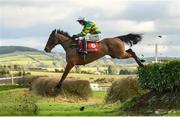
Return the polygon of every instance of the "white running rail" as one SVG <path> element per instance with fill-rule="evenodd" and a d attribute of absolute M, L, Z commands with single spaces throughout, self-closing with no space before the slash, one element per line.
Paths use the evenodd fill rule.
<path fill-rule="evenodd" d="M 0 80 L 4 80 L 13 79 L 23 78 L 23 76 L 19 76 L 15 77 L 12 77 L 0 78 Z"/>

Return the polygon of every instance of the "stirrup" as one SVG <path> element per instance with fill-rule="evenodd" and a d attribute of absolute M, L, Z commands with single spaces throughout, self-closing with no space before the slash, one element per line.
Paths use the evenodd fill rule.
<path fill-rule="evenodd" d="M 88 52 L 83 50 L 80 52 L 84 55 L 87 55 L 88 53 Z"/>
<path fill-rule="evenodd" d="M 88 52 L 81 49 L 80 48 L 79 53 L 80 53 L 84 55 L 87 55 L 88 53 Z"/>
<path fill-rule="evenodd" d="M 87 56 L 88 52 L 86 51 L 82 51 L 84 55 L 85 53 Z"/>

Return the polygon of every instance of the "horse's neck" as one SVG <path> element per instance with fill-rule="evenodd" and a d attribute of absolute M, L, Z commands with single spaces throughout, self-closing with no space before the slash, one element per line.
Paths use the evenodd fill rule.
<path fill-rule="evenodd" d="M 64 39 L 64 42 L 62 43 L 60 43 L 60 38 L 58 38 L 59 42 L 59 44 L 61 44 L 65 51 L 69 49 L 73 41 L 67 37 L 63 37 Z M 61 38 L 62 38 L 62 37 L 61 37 Z"/>

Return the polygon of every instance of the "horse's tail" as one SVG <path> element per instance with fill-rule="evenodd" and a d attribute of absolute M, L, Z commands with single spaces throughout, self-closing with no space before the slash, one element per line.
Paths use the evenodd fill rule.
<path fill-rule="evenodd" d="M 118 38 L 125 42 L 127 44 L 131 46 L 135 44 L 136 44 L 142 40 L 142 38 L 141 34 L 133 34 L 131 33 L 126 35 L 120 36 L 118 36 Z"/>

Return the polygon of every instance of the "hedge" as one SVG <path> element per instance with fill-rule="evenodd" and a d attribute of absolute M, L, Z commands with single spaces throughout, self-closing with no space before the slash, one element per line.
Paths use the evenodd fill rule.
<path fill-rule="evenodd" d="M 141 95 L 141 91 L 142 91 L 139 85 L 138 78 L 129 77 L 125 78 L 119 79 L 113 82 L 112 86 L 108 89 L 107 94 L 105 98 L 105 101 L 108 103 L 123 102 L 124 102 L 131 97 L 139 95 Z"/>
<path fill-rule="evenodd" d="M 180 86 L 180 60 L 175 60 L 165 63 L 160 63 L 150 64 L 143 67 L 139 67 L 138 70 L 139 81 L 142 88 L 154 90 L 161 92 L 166 91 L 170 91 L 179 90 Z"/>
<path fill-rule="evenodd" d="M 39 95 L 46 96 L 58 96 L 73 97 L 77 97 L 79 99 L 85 99 L 85 100 L 89 99 L 92 95 L 92 91 L 90 87 L 90 82 L 86 80 L 81 80 L 69 79 L 65 80 L 62 86 L 62 90 L 61 91 L 56 93 L 52 92 L 52 88 L 56 86 L 60 79 L 59 78 L 55 78 L 43 77 L 33 76 L 35 77 L 29 77 L 21 79 L 20 79 L 16 82 L 21 86 L 25 87 L 29 87 L 31 91 L 32 91 Z"/>

